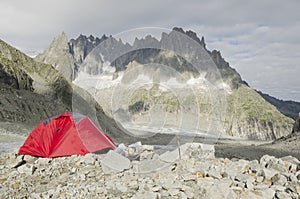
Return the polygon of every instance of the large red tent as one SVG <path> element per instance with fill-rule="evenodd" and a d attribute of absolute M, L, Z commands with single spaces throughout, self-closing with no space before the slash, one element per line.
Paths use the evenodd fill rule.
<path fill-rule="evenodd" d="M 65 112 L 65 113 L 49 118 L 45 120 L 41 123 L 33 130 L 20 149 L 18 154 L 25 154 L 34 156 L 45 157 L 55 157 L 68 156 L 76 154 L 80 155 L 84 155 L 88 153 L 97 152 L 108 149 L 114 149 L 116 148 L 113 142 L 109 136 L 101 132 L 91 120 L 86 116 L 76 113 Z"/>

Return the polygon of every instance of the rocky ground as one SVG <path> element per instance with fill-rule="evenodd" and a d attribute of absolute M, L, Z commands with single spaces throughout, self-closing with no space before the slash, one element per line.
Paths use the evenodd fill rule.
<path fill-rule="evenodd" d="M 140 148 L 140 160 L 130 160 L 114 151 L 104 154 L 89 154 L 85 156 L 75 156 L 50 159 L 19 155 L 12 153 L 7 153 L 0 155 L 0 198 L 120 198 L 237 198 L 300 198 L 300 161 L 292 156 L 277 158 L 266 154 L 258 160 L 216 158 L 214 154 L 214 146 L 193 143 L 183 145 L 180 149 L 180 159 L 178 150 L 170 151 L 161 154 L 157 153 L 155 147 L 146 144 Z"/>

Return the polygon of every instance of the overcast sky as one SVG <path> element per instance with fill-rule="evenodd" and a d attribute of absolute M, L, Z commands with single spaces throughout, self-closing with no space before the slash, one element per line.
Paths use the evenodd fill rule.
<path fill-rule="evenodd" d="M 175 0 L 151 0 L 147 1 L 139 0 L 84 0 L 0 0 L 0 38 L 10 44 L 30 55 L 40 52 L 48 46 L 54 37 L 63 31 L 71 38 L 75 38 L 82 34 L 88 35 L 92 34 L 99 37 L 104 34 L 113 35 L 130 29 L 148 27 L 156 27 L 170 29 L 175 26 L 193 30 L 200 36 L 204 36 L 209 50 L 219 49 L 226 61 L 241 74 L 242 78 L 248 82 L 250 86 L 280 99 L 300 101 L 299 77 L 300 73 L 300 0 L 256 0 L 248 1 L 236 0 L 216 1 L 212 0 L 206 1 L 195 0 L 191 1 Z"/>

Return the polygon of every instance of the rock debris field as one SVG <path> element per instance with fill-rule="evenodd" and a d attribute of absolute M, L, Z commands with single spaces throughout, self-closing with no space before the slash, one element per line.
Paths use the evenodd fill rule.
<path fill-rule="evenodd" d="M 292 156 L 277 158 L 266 155 L 259 160 L 253 160 L 214 158 L 214 145 L 207 145 L 196 143 L 188 143 L 181 146 L 180 150 L 176 149 L 162 153 L 157 153 L 153 146 L 143 145 L 138 160 L 131 160 L 114 151 L 110 151 L 106 154 L 88 154 L 84 156 L 75 156 L 56 158 L 40 158 L 12 153 L 0 154 L 0 198 L 128 198 L 147 198 L 151 199 L 164 198 L 259 198 L 299 198 L 300 192 L 300 161 Z"/>

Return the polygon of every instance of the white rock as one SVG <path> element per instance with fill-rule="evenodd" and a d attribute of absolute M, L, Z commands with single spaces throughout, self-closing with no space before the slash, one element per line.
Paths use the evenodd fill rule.
<path fill-rule="evenodd" d="M 17 171 L 22 174 L 24 173 L 24 174 L 28 175 L 32 175 L 36 168 L 36 167 L 30 164 L 25 164 L 17 168 Z"/>
<path fill-rule="evenodd" d="M 15 157 L 8 158 L 6 162 L 7 162 L 9 168 L 14 168 L 19 166 L 20 165 L 24 164 L 25 162 L 23 159 L 24 156 L 23 155 L 19 155 Z"/>
<path fill-rule="evenodd" d="M 116 184 L 116 188 L 123 193 L 127 192 L 128 190 L 129 189 L 125 186 L 121 184 L 118 184 L 117 186 Z"/>
<path fill-rule="evenodd" d="M 140 160 L 149 160 L 153 159 L 153 157 L 155 153 L 153 152 L 145 151 L 141 153 L 140 156 Z"/>
<path fill-rule="evenodd" d="M 191 187 L 184 185 L 182 186 L 182 190 L 188 198 L 193 198 L 194 196 L 194 191 Z"/>
<path fill-rule="evenodd" d="M 236 198 L 249 199 L 273 199 L 275 194 L 276 193 L 272 190 L 270 189 L 266 189 L 262 191 L 259 191 L 255 190 L 255 191 L 251 190 L 241 191 L 239 194 L 238 193 Z"/>
<path fill-rule="evenodd" d="M 170 175 L 170 178 L 166 178 L 159 180 L 158 184 L 163 187 L 163 188 L 167 190 L 172 189 L 180 189 L 182 187 L 182 183 L 180 181 L 176 180 L 174 176 L 173 175 L 173 179 Z"/>
<path fill-rule="evenodd" d="M 31 193 L 30 196 L 30 198 L 37 199 L 41 199 L 41 198 L 40 194 L 35 193 Z"/>
<path fill-rule="evenodd" d="M 271 179 L 273 185 L 280 185 L 284 186 L 287 182 L 287 178 L 284 176 L 280 174 L 275 174 Z"/>
<path fill-rule="evenodd" d="M 152 145 L 142 145 L 143 150 L 146 151 L 153 151 L 154 150 L 154 146 Z"/>
<path fill-rule="evenodd" d="M 233 176 L 233 177 L 237 175 L 239 173 L 244 173 L 247 167 L 249 167 L 249 161 L 240 159 L 240 160 L 234 162 L 232 161 L 229 162 L 227 167 L 225 168 L 224 168 L 226 172 L 229 176 Z"/>
<path fill-rule="evenodd" d="M 28 155 L 24 155 L 23 161 L 24 160 L 28 163 L 33 163 L 39 158 L 32 156 Z"/>
<path fill-rule="evenodd" d="M 270 185 L 264 184 L 256 184 L 258 185 L 254 186 L 254 189 L 257 190 L 265 190 L 270 187 L 268 186 Z"/>
<path fill-rule="evenodd" d="M 252 176 L 241 173 L 239 173 L 235 176 L 235 180 L 239 181 L 240 182 L 245 182 L 249 181 L 250 182 L 254 182 L 255 180 L 256 179 Z"/>
<path fill-rule="evenodd" d="M 281 191 L 281 192 L 285 191 L 286 187 L 279 185 L 271 185 L 273 186 L 269 187 L 275 191 Z"/>
<path fill-rule="evenodd" d="M 263 191 L 262 192 L 262 198 L 264 198 L 269 199 L 267 198 L 272 199 L 273 199 L 276 192 L 273 190 L 269 188 Z"/>
<path fill-rule="evenodd" d="M 144 193 L 138 193 L 132 198 L 135 199 L 156 199 L 160 196 L 159 195 L 158 193 L 146 192 Z"/>
<path fill-rule="evenodd" d="M 70 169 L 70 173 L 72 174 L 76 173 L 77 169 L 77 168 L 74 167 Z"/>
<path fill-rule="evenodd" d="M 230 187 L 232 183 L 230 180 L 225 180 L 227 181 L 222 181 L 216 182 L 210 187 L 206 189 L 207 193 L 206 192 L 207 198 L 222 199 L 227 198 L 229 194 L 230 190 Z"/>
<path fill-rule="evenodd" d="M 128 187 L 132 189 L 137 190 L 139 186 L 138 182 L 136 181 L 131 181 L 128 183 Z"/>
<path fill-rule="evenodd" d="M 117 172 L 121 172 L 125 170 L 127 170 L 131 167 L 130 160 L 127 158 L 119 154 L 112 150 L 110 150 L 102 160 L 101 158 L 101 162 L 103 169 L 103 171 L 106 171 L 106 173 Z"/>
<path fill-rule="evenodd" d="M 283 199 L 292 199 L 292 198 L 288 193 L 284 192 L 277 192 L 275 195 L 276 198 Z"/>
<path fill-rule="evenodd" d="M 96 160 L 95 161 L 95 156 L 94 158 L 93 154 L 86 154 L 86 155 L 81 157 L 81 162 L 86 163 L 84 164 L 94 165 Z"/>
<path fill-rule="evenodd" d="M 166 168 L 169 164 L 168 164 L 157 159 L 153 159 L 155 160 L 145 160 L 141 161 L 134 165 L 134 172 L 139 173 L 149 173 L 162 170 L 162 169 Z"/>
<path fill-rule="evenodd" d="M 256 182 L 260 183 L 263 182 L 264 178 L 263 176 L 256 176 Z"/>
<path fill-rule="evenodd" d="M 36 164 L 46 166 L 44 165 L 49 165 L 49 163 L 53 160 L 50 158 L 39 158 L 36 160 Z"/>
<path fill-rule="evenodd" d="M 300 164 L 300 161 L 296 158 L 292 156 L 286 156 L 279 159 L 281 159 L 282 160 L 296 165 L 299 164 Z"/>
<path fill-rule="evenodd" d="M 257 173 L 260 169 L 260 165 L 258 161 L 259 160 L 253 160 L 249 162 L 249 168 L 252 173 Z"/>
<path fill-rule="evenodd" d="M 156 192 L 157 192 L 162 188 L 159 186 L 155 186 L 151 188 L 151 191 Z"/>
<path fill-rule="evenodd" d="M 273 169 L 278 171 L 281 172 L 287 172 L 287 167 L 286 169 L 285 164 L 283 160 L 275 158 L 274 156 L 265 155 L 260 159 L 260 163 L 263 168 Z"/>
<path fill-rule="evenodd" d="M 188 199 L 187 195 L 183 192 L 180 192 L 180 199 Z"/>
<path fill-rule="evenodd" d="M 279 172 L 271 169 L 263 169 L 259 171 L 257 175 L 259 176 L 263 176 L 264 178 L 264 180 L 271 180 L 271 179 L 274 175 L 278 173 Z"/>
<path fill-rule="evenodd" d="M 251 181 L 247 181 L 246 183 L 246 187 L 247 189 L 251 189 L 251 191 L 254 187 L 253 182 Z"/>
<path fill-rule="evenodd" d="M 298 182 L 298 179 L 296 175 L 292 174 L 285 175 L 284 173 L 285 176 L 289 179 L 289 181 L 297 183 L 295 182 Z"/>
<path fill-rule="evenodd" d="M 172 196 L 178 195 L 180 192 L 178 189 L 172 188 L 168 190 L 168 193 Z"/>
<path fill-rule="evenodd" d="M 221 179 L 222 177 L 222 176 L 218 170 L 214 169 L 210 169 L 207 173 L 208 176 L 216 179 Z"/>

